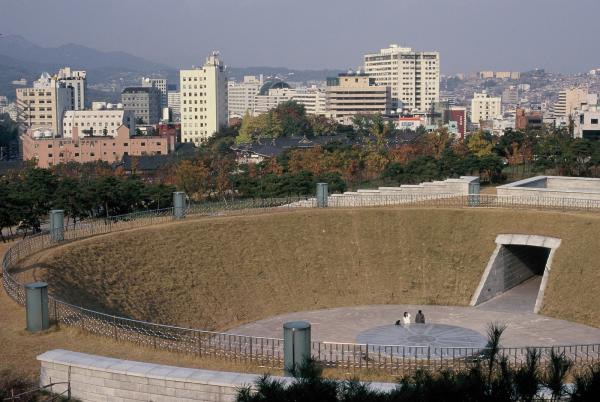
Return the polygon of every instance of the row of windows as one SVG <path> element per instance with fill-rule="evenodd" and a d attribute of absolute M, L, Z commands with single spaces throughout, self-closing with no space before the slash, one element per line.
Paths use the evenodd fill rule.
<path fill-rule="evenodd" d="M 189 82 L 194 81 L 198 81 L 198 77 L 184 77 L 186 76 L 182 77 L 182 81 L 184 82 L 188 81 Z M 206 77 L 200 77 L 202 78 L 201 81 L 206 81 Z M 203 71 L 204 73 L 204 70 Z"/>

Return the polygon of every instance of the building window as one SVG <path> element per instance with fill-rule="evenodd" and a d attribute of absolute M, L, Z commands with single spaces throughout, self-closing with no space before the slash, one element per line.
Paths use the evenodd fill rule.
<path fill-rule="evenodd" d="M 595 119 L 591 119 L 591 124 L 593 124 L 597 125 L 598 124 L 598 120 L 597 118 Z"/>

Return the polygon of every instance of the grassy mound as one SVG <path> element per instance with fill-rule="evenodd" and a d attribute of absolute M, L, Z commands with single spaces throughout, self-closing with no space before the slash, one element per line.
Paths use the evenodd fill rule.
<path fill-rule="evenodd" d="M 29 264 L 41 270 L 53 293 L 70 302 L 107 312 L 156 322 L 221 330 L 280 313 L 353 305 L 422 303 L 467 306 L 495 246 L 494 239 L 499 233 L 522 233 L 559 237 L 563 241 L 555 257 L 542 313 L 557 317 L 600 326 L 600 292 L 596 291 L 600 278 L 600 215 L 526 211 L 445 209 L 370 208 L 362 209 L 302 210 L 275 214 L 197 219 L 90 238 L 49 250 Z"/>

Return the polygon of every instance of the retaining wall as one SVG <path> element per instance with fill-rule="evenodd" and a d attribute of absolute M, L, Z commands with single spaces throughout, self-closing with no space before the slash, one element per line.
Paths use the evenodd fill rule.
<path fill-rule="evenodd" d="M 92 401 L 148 401 L 159 402 L 184 401 L 235 401 L 238 388 L 254 384 L 259 375 L 185 368 L 117 359 L 59 349 L 55 349 L 40 355 L 37 359 L 41 362 L 40 385 L 44 386 L 55 382 L 69 382 L 71 387 L 71 397 L 83 402 Z M 371 387 L 383 391 L 388 391 L 394 388 L 396 384 L 386 383 L 372 383 Z M 56 394 L 67 390 L 67 384 L 52 387 Z M 288 378 L 274 377 L 289 382 Z"/>
<path fill-rule="evenodd" d="M 370 206 L 411 203 L 420 200 L 426 200 L 432 198 L 451 198 L 460 195 L 479 194 L 479 177 L 473 176 L 462 176 L 459 178 L 448 179 L 441 181 L 426 182 L 415 185 L 403 185 L 396 187 L 380 187 L 377 189 L 359 189 L 353 192 L 345 192 L 342 194 L 333 194 L 328 197 L 328 206 L 335 207 Z M 296 206 L 308 206 L 315 203 L 315 198 L 297 202 Z"/>

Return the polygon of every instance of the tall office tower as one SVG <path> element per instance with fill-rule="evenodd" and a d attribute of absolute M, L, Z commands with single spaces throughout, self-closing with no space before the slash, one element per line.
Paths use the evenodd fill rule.
<path fill-rule="evenodd" d="M 63 121 L 62 123 L 64 111 L 73 110 L 73 87 L 67 87 L 64 82 L 58 82 L 56 78 L 51 76 L 47 73 L 43 73 L 39 79 L 33 83 L 33 87 L 29 88 L 19 88 L 16 90 L 17 106 L 17 122 L 21 132 L 25 131 L 30 128 L 43 128 L 51 131 L 53 135 L 62 136 Z"/>
<path fill-rule="evenodd" d="M 150 78 L 144 77 L 141 81 L 142 87 L 153 87 L 158 89 L 161 93 L 160 100 L 160 104 L 161 110 L 168 107 L 168 91 L 167 87 L 168 87 L 166 79 L 158 78 Z"/>
<path fill-rule="evenodd" d="M 389 48 L 381 49 L 379 53 L 368 54 L 364 56 L 364 72 L 375 80 L 376 85 L 391 87 L 392 109 L 406 109 L 410 111 L 428 112 L 434 103 L 439 101 L 440 87 L 440 52 L 420 52 L 414 51 L 410 48 L 401 47 L 391 44 Z"/>
<path fill-rule="evenodd" d="M 479 93 L 475 93 L 471 103 L 471 122 L 478 125 L 481 121 L 486 121 L 501 117 L 501 97 L 493 97 L 485 92 Z"/>
<path fill-rule="evenodd" d="M 72 96 L 73 110 L 85 110 L 86 93 L 87 89 L 86 71 L 79 71 L 73 70 L 69 67 L 65 67 L 60 69 L 57 75 L 57 81 L 65 84 L 65 86 L 73 89 Z"/>
<path fill-rule="evenodd" d="M 263 84 L 263 77 L 261 74 L 259 77 L 253 76 L 244 76 L 243 82 L 228 81 L 228 109 L 229 117 L 243 117 L 246 112 L 253 113 L 255 106 L 255 97 L 259 92 Z"/>
<path fill-rule="evenodd" d="M 227 124 L 228 115 L 227 84 L 227 78 L 224 64 L 220 61 L 218 52 L 214 52 L 207 58 L 203 67 L 189 70 L 180 70 L 181 136 L 182 142 L 191 142 L 198 144 L 207 139 L 221 128 Z"/>
<path fill-rule="evenodd" d="M 160 91 L 154 87 L 127 87 L 122 92 L 121 97 L 123 106 L 125 110 L 130 110 L 134 112 L 135 119 L 141 124 L 146 125 L 151 125 L 156 124 L 160 121 L 161 115 L 160 101 L 161 97 Z"/>

